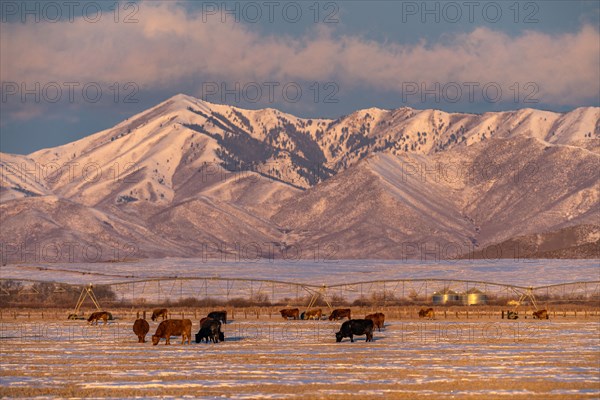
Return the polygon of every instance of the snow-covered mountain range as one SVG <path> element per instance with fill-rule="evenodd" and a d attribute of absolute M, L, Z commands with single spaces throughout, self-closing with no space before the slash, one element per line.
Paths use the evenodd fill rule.
<path fill-rule="evenodd" d="M 600 108 L 579 108 L 565 114 L 531 109 L 476 115 L 404 108 L 389 111 L 370 107 L 336 119 L 304 119 L 272 109 L 250 110 L 210 103 L 185 95 L 178 95 L 111 128 L 65 145 L 41 150 L 25 156 L 1 153 L 0 215 L 3 262 L 92 261 L 174 256 L 246 260 L 257 258 L 391 258 L 444 259 L 458 256 L 501 257 L 598 257 L 600 234 L 599 170 L 600 162 Z"/>

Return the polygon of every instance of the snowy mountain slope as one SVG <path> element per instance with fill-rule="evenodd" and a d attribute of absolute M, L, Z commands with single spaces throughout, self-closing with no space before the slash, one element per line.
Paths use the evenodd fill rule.
<path fill-rule="evenodd" d="M 145 257 L 161 257 L 178 254 L 184 256 L 189 254 L 175 242 L 160 237 L 147 228 L 132 221 L 127 221 L 92 208 L 53 196 L 27 198 L 0 204 L 0 214 L 2 218 L 2 256 L 4 262 L 10 261 L 18 263 L 83 261 L 87 262 L 106 261 L 120 261 Z"/>
<path fill-rule="evenodd" d="M 402 258 L 415 252 L 414 248 L 433 236 L 442 245 L 457 241 L 465 250 L 469 248 L 474 230 L 469 221 L 461 216 L 459 195 L 442 183 L 424 183 L 419 179 L 410 179 L 404 173 L 403 164 L 412 162 L 413 157 L 396 157 L 388 153 L 374 156 L 287 202 L 273 220 L 288 230 L 288 240 L 301 243 L 303 247 L 334 246 L 339 254 L 349 255 L 353 258 Z"/>
<path fill-rule="evenodd" d="M 109 192 L 112 201 L 118 201 L 119 196 L 130 196 L 142 201 L 169 203 L 174 197 L 173 179 L 176 172 L 180 181 L 189 178 L 190 172 L 205 165 L 220 166 L 230 171 L 254 171 L 300 188 L 308 188 L 347 168 L 370 154 L 388 150 L 395 154 L 408 153 L 431 154 L 459 146 L 463 147 L 496 137 L 532 136 L 555 144 L 576 144 L 581 141 L 594 142 L 600 138 L 600 108 L 581 108 L 565 114 L 528 109 L 510 112 L 475 114 L 451 114 L 435 110 L 418 111 L 406 108 L 390 111 L 373 108 L 356 112 L 336 120 L 303 119 L 271 109 L 245 110 L 229 106 L 212 104 L 184 95 L 178 95 L 109 129 L 69 144 L 32 153 L 30 158 L 42 164 L 55 163 L 61 166 L 74 165 L 75 179 L 66 173 L 50 185 L 56 194 L 90 205 L 98 204 Z M 118 186 L 133 172 L 138 173 L 138 182 Z"/>
<path fill-rule="evenodd" d="M 110 128 L 74 142 L 25 156 L 1 154 L 2 174 L 0 185 L 2 239 L 17 231 L 19 240 L 29 238 L 18 226 L 19 217 L 10 210 L 19 209 L 31 220 L 44 220 L 36 232 L 87 240 L 95 236 L 61 214 L 61 209 L 72 210 L 78 205 L 77 216 L 99 213 L 123 228 L 114 237 L 140 239 L 140 254 L 197 256 L 203 242 L 252 242 L 277 243 L 284 247 L 296 244 L 309 248 L 329 243 L 342 244 L 341 257 L 403 257 L 397 250 L 404 243 L 427 242 L 458 243 L 475 248 L 507 240 L 516 236 L 549 232 L 583 224 L 600 225 L 598 210 L 598 170 L 600 149 L 600 108 L 579 108 L 565 114 L 529 109 L 477 115 L 405 108 L 386 110 L 375 108 L 360 110 L 337 119 L 304 119 L 272 109 L 250 110 L 210 103 L 184 95 L 177 95 Z M 53 218 L 46 220 L 42 217 L 48 210 L 47 201 L 54 201 Z M 97 226 L 92 217 L 88 226 Z"/>
<path fill-rule="evenodd" d="M 409 253 L 424 256 L 421 252 L 430 250 L 439 257 L 458 247 L 465 253 L 518 236 L 556 231 L 571 226 L 600 225 L 600 211 L 598 167 L 600 156 L 584 149 L 562 146 L 548 146 L 538 139 L 530 137 L 494 139 L 463 151 L 457 148 L 430 156 L 412 155 L 394 156 L 390 153 L 381 153 L 362 161 L 357 165 L 287 202 L 273 219 L 307 246 L 313 246 L 320 242 L 334 242 L 341 247 L 340 253 L 360 257 L 365 254 L 402 259 Z"/>
<path fill-rule="evenodd" d="M 11 200 L 27 197 L 50 195 L 51 191 L 46 184 L 47 178 L 52 179 L 50 169 L 48 171 L 40 169 L 33 159 L 25 156 L 2 153 L 0 153 L 0 203 Z"/>

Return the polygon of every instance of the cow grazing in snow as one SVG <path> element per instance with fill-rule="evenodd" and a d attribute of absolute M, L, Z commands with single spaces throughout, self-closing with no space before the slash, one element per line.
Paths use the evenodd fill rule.
<path fill-rule="evenodd" d="M 298 320 L 299 318 L 299 309 L 297 308 L 291 308 L 287 309 L 284 309 L 280 310 L 280 312 L 283 318 L 286 319 L 293 318 L 294 320 Z"/>
<path fill-rule="evenodd" d="M 207 319 L 201 324 L 200 329 L 195 336 L 196 343 L 200 343 L 204 338 L 207 342 L 212 341 L 213 343 L 217 343 L 220 341 L 224 341 L 224 335 L 221 329 L 221 322 L 217 320 L 213 319 Z"/>
<path fill-rule="evenodd" d="M 165 345 L 170 345 L 170 336 L 182 336 L 182 343 L 183 345 L 187 339 L 188 344 L 190 344 L 192 322 L 188 319 L 168 319 L 160 323 L 155 333 L 152 337 L 152 341 L 153 345 L 157 345 L 161 338 L 165 338 L 166 342 Z"/>
<path fill-rule="evenodd" d="M 312 319 L 316 320 L 321 319 L 322 315 L 322 310 L 320 309 L 312 309 L 302 313 L 301 319 L 305 319 L 307 320 Z"/>
<path fill-rule="evenodd" d="M 224 324 L 228 323 L 227 322 L 227 311 L 223 310 L 224 311 L 215 311 L 211 312 L 206 316 L 209 318 L 211 318 L 219 321 Z"/>
<path fill-rule="evenodd" d="M 353 320 L 345 321 L 342 325 L 340 329 L 336 334 L 336 342 L 341 342 L 343 338 L 348 337 L 350 338 L 351 342 L 354 342 L 353 337 L 355 335 L 366 335 L 366 342 L 372 341 L 373 337 L 373 329 L 374 325 L 372 320 L 368 319 L 355 319 Z"/>
<path fill-rule="evenodd" d="M 133 327 L 133 331 L 138 337 L 138 342 L 141 343 L 145 343 L 145 337 L 146 335 L 149 331 L 150 327 L 148 322 L 144 319 L 137 319 L 134 323 Z"/>
<path fill-rule="evenodd" d="M 384 326 L 385 319 L 385 315 L 381 312 L 377 312 L 377 313 L 370 314 L 365 317 L 365 319 L 368 319 L 373 321 L 375 327 L 377 327 L 378 331 L 382 331 L 381 330 Z"/>
<path fill-rule="evenodd" d="M 339 320 L 345 318 L 351 319 L 351 310 L 349 309 L 336 309 L 330 314 L 329 319 L 330 321 L 335 320 Z"/>
<path fill-rule="evenodd" d="M 162 309 L 154 309 L 151 317 L 152 321 L 156 321 L 159 317 L 162 317 L 163 322 L 167 317 L 168 311 L 168 309 L 164 308 Z"/>
<path fill-rule="evenodd" d="M 421 309 L 419 312 L 419 318 L 435 319 L 434 318 L 434 309 L 432 308 L 429 308 L 425 309 Z"/>
<path fill-rule="evenodd" d="M 92 325 L 96 325 L 98 324 L 98 320 L 102 319 L 103 320 L 105 325 L 107 324 L 107 320 L 110 319 L 110 315 L 108 312 L 104 311 L 99 311 L 101 312 L 96 312 L 92 313 L 88 319 L 88 323 Z"/>

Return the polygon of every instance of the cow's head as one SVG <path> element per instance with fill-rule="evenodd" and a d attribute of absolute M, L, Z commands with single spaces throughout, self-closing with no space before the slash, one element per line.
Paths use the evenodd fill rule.
<path fill-rule="evenodd" d="M 336 333 L 336 342 L 338 342 L 338 343 L 342 341 L 343 337 L 342 332 L 340 331 Z"/>
<path fill-rule="evenodd" d="M 153 345 L 157 345 L 159 343 L 160 339 L 160 337 L 156 335 L 153 335 L 152 337 L 152 341 Z"/>

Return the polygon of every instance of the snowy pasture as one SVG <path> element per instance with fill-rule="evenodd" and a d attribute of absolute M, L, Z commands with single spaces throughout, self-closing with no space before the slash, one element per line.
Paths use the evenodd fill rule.
<path fill-rule="evenodd" d="M 455 321 L 390 320 L 382 332 L 375 332 L 374 342 L 366 343 L 363 336 L 336 344 L 334 334 L 342 322 L 316 321 L 237 320 L 225 325 L 225 343 L 181 345 L 179 338 L 173 338 L 170 345 L 139 344 L 131 329 L 133 321 L 115 320 L 107 326 L 89 326 L 83 321 L 31 321 L 24 323 L 1 322 L 0 326 L 1 396 L 36 396 L 70 398 L 108 397 L 119 398 L 136 396 L 144 398 L 171 397 L 211 398 L 223 396 L 230 398 L 368 398 L 378 396 L 390 398 L 442 398 L 450 396 L 473 398 L 598 398 L 600 394 L 599 322 L 597 318 L 583 320 L 515 321 L 499 320 Z M 147 341 L 156 328 L 157 322 L 151 322 Z M 198 327 L 198 321 L 194 321 L 194 334 Z"/>
<path fill-rule="evenodd" d="M 388 318 L 384 331 L 375 333 L 373 342 L 366 343 L 363 335 L 354 342 L 335 343 L 335 334 L 342 322 L 316 321 L 284 321 L 277 318 L 246 319 L 243 313 L 236 313 L 234 320 L 224 326 L 224 343 L 183 345 L 174 337 L 169 345 L 138 344 L 132 329 L 131 309 L 128 316 L 111 322 L 106 326 L 88 326 L 85 321 L 14 320 L 9 317 L 0 321 L 0 397 L 92 398 L 158 398 L 173 397 L 207 398 L 224 397 L 242 399 L 269 398 L 512 398 L 586 398 L 600 398 L 600 321 L 597 313 L 573 318 L 542 320 L 521 319 L 517 321 L 502 320 L 496 315 L 470 320 L 457 319 L 428 321 Z M 142 279 L 173 277 L 204 277 L 266 279 L 317 285 L 328 285 L 384 279 L 467 279 L 525 286 L 536 286 L 578 281 L 598 281 L 598 260 L 536 260 L 468 261 L 437 263 L 377 261 L 342 261 L 334 263 L 237 262 L 167 259 L 114 264 L 10 265 L 2 267 L 2 279 L 35 279 L 73 284 L 104 283 L 115 286 Z M 158 324 L 150 321 L 149 341 Z M 197 332 L 199 321 L 193 320 L 193 333 Z M 141 296 L 136 285 L 135 296 Z"/>
<path fill-rule="evenodd" d="M 215 260 L 167 258 L 162 259 L 115 263 L 14 264 L 2 267 L 2 279 L 35 279 L 77 284 L 96 283 L 111 283 L 146 278 L 183 277 L 209 277 L 232 278 L 272 279 L 298 283 L 331 285 L 361 281 L 392 279 L 457 279 L 478 280 L 523 286 L 538 286 L 579 281 L 599 280 L 599 260 L 558 260 L 514 259 L 434 261 L 425 262 L 414 260 L 345 260 L 313 262 L 302 260 Z"/>

